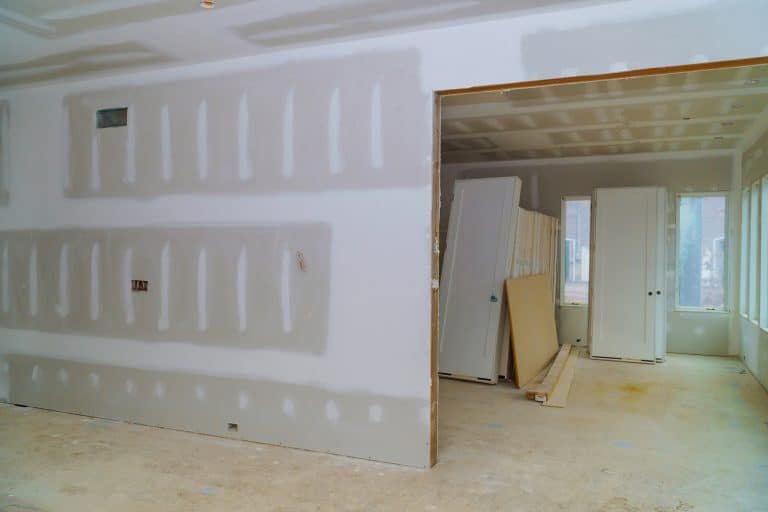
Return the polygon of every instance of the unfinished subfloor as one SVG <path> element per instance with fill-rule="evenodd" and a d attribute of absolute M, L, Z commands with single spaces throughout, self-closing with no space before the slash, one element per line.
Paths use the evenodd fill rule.
<path fill-rule="evenodd" d="M 651 366 L 580 359 L 567 409 L 539 407 L 509 385 L 491 386 L 442 380 L 440 392 L 440 464 L 431 470 L 419 470 L 334 456 L 10 406 L 0 407 L 0 511 L 195 511 L 200 510 L 247 511 L 387 510 L 669 512 L 694 511 L 731 512 L 768 510 L 768 395 L 737 359 L 674 355 L 664 364 Z"/>

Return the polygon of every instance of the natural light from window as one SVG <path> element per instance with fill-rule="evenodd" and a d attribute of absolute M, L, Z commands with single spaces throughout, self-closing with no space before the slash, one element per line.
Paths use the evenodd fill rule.
<path fill-rule="evenodd" d="M 768 328 L 768 176 L 764 176 L 761 181 L 761 200 L 760 223 L 760 238 L 761 242 L 760 255 L 760 290 L 759 295 L 760 299 L 760 316 L 759 323 L 761 327 Z"/>
<path fill-rule="evenodd" d="M 749 187 L 742 190 L 741 209 L 741 223 L 740 278 L 740 305 L 739 310 L 742 315 L 746 316 L 748 312 L 748 274 L 749 252 L 749 198 L 750 200 Z"/>
<path fill-rule="evenodd" d="M 562 290 L 561 303 L 568 304 L 588 304 L 589 278 L 590 239 L 590 216 L 591 198 L 580 198 L 565 198 L 563 202 L 562 221 L 564 233 L 562 247 Z"/>
<path fill-rule="evenodd" d="M 725 308 L 726 256 L 725 226 L 726 210 L 726 197 L 722 195 L 684 195 L 679 197 L 678 206 L 678 255 L 677 260 L 678 274 L 678 306 L 685 308 L 720 310 Z"/>
<path fill-rule="evenodd" d="M 753 184 L 751 188 L 749 234 L 750 239 L 749 244 L 749 270 L 748 274 L 749 284 L 749 318 L 753 321 L 757 322 L 758 318 L 759 305 L 758 288 L 758 256 L 759 248 L 758 244 L 759 200 L 759 181 Z"/>

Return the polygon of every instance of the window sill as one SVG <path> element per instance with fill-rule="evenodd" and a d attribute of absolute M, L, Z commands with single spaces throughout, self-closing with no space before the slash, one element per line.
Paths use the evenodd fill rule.
<path fill-rule="evenodd" d="M 715 309 L 697 308 L 693 308 L 675 307 L 673 311 L 681 313 L 698 313 L 721 314 L 726 315 L 730 314 L 730 311 L 726 309 Z"/>
<path fill-rule="evenodd" d="M 559 302 L 558 307 L 563 308 L 585 309 L 589 308 L 588 307 L 588 304 L 573 303 L 560 303 Z"/>

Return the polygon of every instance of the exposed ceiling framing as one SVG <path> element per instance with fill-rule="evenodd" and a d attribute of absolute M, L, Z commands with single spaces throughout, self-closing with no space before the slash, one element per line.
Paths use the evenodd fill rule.
<path fill-rule="evenodd" d="M 731 150 L 737 147 L 752 126 L 768 113 L 768 64 L 742 67 L 714 69 L 495 91 L 479 92 L 444 96 L 442 100 L 442 158 L 445 163 L 552 158 L 694 151 Z"/>

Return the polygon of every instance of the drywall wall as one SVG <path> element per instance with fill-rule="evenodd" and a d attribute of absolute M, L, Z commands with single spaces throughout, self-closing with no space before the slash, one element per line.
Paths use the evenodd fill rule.
<path fill-rule="evenodd" d="M 764 2 L 650 1 L 641 4 L 621 2 L 541 12 L 528 16 L 284 51 L 254 57 L 0 92 L 9 105 L 8 205 L 0 207 L 0 230 L 9 238 L 39 238 L 38 261 L 53 261 L 53 268 L 31 265 L 23 243 L 13 260 L 39 270 L 36 287 L 55 290 L 55 296 L 37 303 L 40 318 L 22 326 L 3 322 L 0 332 L 0 395 L 9 400 L 56 409 L 424 467 L 430 463 L 430 405 L 431 175 L 434 90 L 570 75 L 748 57 L 768 53 L 760 30 L 748 30 L 768 14 Z M 84 262 L 82 244 L 74 240 L 62 257 L 60 233 L 117 237 L 131 233 L 122 250 L 121 269 L 131 269 L 116 286 L 105 283 L 103 293 L 125 293 L 125 277 L 148 281 L 148 291 L 105 300 L 98 314 L 123 316 L 133 303 L 135 330 L 119 324 L 110 332 L 80 326 L 61 328 L 60 315 L 86 303 L 91 314 L 93 276 L 117 260 L 106 252 Z M 127 130 L 108 128 L 89 140 L 80 116 L 105 100 L 109 107 L 134 106 Z M 239 310 L 215 325 L 216 278 L 243 284 L 257 270 L 266 285 L 249 296 L 229 289 L 222 299 Z M 267 323 L 279 340 L 259 333 L 252 340 L 239 338 L 240 323 L 263 315 L 255 305 L 271 303 L 282 318 Z M 286 235 L 286 245 L 269 243 L 266 254 L 241 258 L 239 245 L 249 233 Z M 290 292 L 292 279 L 304 279 L 319 302 L 311 313 Z M 153 323 L 166 318 L 142 303 L 163 304 L 163 274 L 168 275 L 168 334 L 158 334 Z M 180 228 L 192 228 L 186 247 L 193 255 L 180 256 L 173 243 Z M 181 311 L 208 334 L 192 333 L 174 322 Z M 170 305 L 177 284 L 191 295 L 192 306 Z M 736 37 L 718 40 L 710 35 L 735 24 L 745 27 Z M 581 50 L 573 56 L 552 47 L 552 39 L 570 41 Z M 25 283 L 8 265 L 5 289 L 10 290 Z M 288 263 L 255 269 L 251 266 L 287 254 Z M 212 239 L 224 240 L 221 258 L 208 251 Z M 289 324 L 282 323 L 285 310 L 297 311 Z M 162 257 L 165 237 L 170 241 L 169 257 Z M 300 339 L 286 332 L 290 326 L 304 333 Z"/>
<path fill-rule="evenodd" d="M 4 100 L 0 100 L 0 206 L 8 203 L 8 190 L 7 177 L 9 172 L 10 158 L 9 133 L 9 107 L 8 102 Z"/>
<path fill-rule="evenodd" d="M 518 176 L 523 179 L 522 207 L 540 210 L 546 214 L 560 217 L 562 196 L 588 196 L 596 187 L 641 186 L 662 186 L 667 188 L 669 195 L 668 257 L 668 290 L 675 291 L 675 197 L 678 192 L 730 191 L 731 158 L 727 156 L 699 158 L 689 155 L 684 159 L 651 160 L 647 158 L 609 161 L 601 159 L 586 163 L 565 159 L 561 162 L 553 162 L 543 165 L 522 162 L 510 163 L 447 165 L 441 177 L 444 190 L 450 190 L 455 177 Z M 727 313 L 695 313 L 674 311 L 674 295 L 668 294 L 668 352 L 726 355 L 730 353 L 728 331 L 729 317 Z M 560 343 L 585 344 L 587 337 L 587 307 L 569 306 L 558 306 L 558 334 Z M 442 206 L 444 213 L 450 206 L 450 194 L 444 194 Z"/>
<path fill-rule="evenodd" d="M 764 387 L 768 388 L 768 332 L 752 320 L 740 314 L 741 308 L 735 310 L 739 320 L 741 342 L 741 353 L 747 366 Z M 768 174 L 768 130 L 766 130 L 755 142 L 744 151 L 739 160 L 742 166 L 741 187 L 751 186 L 755 181 Z M 740 204 L 741 199 L 740 191 L 738 197 Z M 741 207 L 739 203 L 738 211 L 741 212 Z"/>

